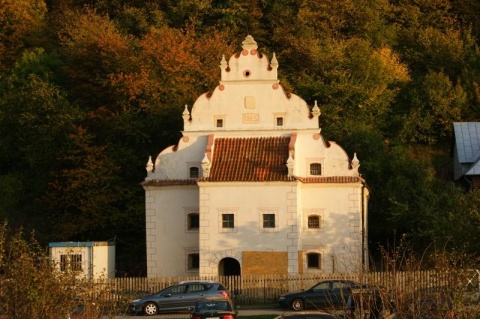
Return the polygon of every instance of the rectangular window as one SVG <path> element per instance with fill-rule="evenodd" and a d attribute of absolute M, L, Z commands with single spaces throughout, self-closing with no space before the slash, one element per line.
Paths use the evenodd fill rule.
<path fill-rule="evenodd" d="M 192 270 L 199 269 L 199 254 L 197 253 L 193 253 L 188 255 L 188 270 Z"/>
<path fill-rule="evenodd" d="M 319 163 L 313 163 L 311 164 L 310 165 L 310 174 L 313 175 L 321 175 L 321 164 Z"/>
<path fill-rule="evenodd" d="M 60 267 L 61 271 L 81 271 L 83 270 L 82 263 L 82 255 L 80 254 L 65 254 L 60 256 Z"/>
<path fill-rule="evenodd" d="M 222 228 L 234 228 L 234 214 L 222 214 Z"/>
<path fill-rule="evenodd" d="M 189 168 L 189 174 L 190 178 L 198 178 L 199 176 L 199 168 L 194 166 L 193 166 Z"/>
<path fill-rule="evenodd" d="M 68 269 L 68 255 L 61 255 L 60 258 L 60 267 L 61 271 L 67 271 Z"/>
<path fill-rule="evenodd" d="M 73 254 L 75 255 L 70 255 L 71 269 L 73 271 L 82 271 L 82 255 L 80 254 Z"/>
<path fill-rule="evenodd" d="M 191 213 L 187 215 L 188 221 L 188 230 L 194 230 L 199 229 L 199 214 L 197 213 Z"/>
<path fill-rule="evenodd" d="M 277 117 L 276 122 L 277 120 L 277 126 L 283 126 L 283 117 Z"/>
<path fill-rule="evenodd" d="M 223 119 L 217 119 L 216 122 L 216 127 L 218 128 L 222 128 L 223 126 Z"/>
<path fill-rule="evenodd" d="M 263 214 L 263 228 L 275 228 L 275 214 Z"/>
<path fill-rule="evenodd" d="M 316 253 L 310 253 L 308 254 L 307 255 L 307 267 L 310 268 L 315 268 L 319 269 L 320 267 L 320 254 Z"/>
<path fill-rule="evenodd" d="M 320 217 L 315 215 L 313 216 L 309 216 L 308 219 L 308 228 L 313 229 L 311 228 L 316 228 L 316 229 L 320 228 Z"/>

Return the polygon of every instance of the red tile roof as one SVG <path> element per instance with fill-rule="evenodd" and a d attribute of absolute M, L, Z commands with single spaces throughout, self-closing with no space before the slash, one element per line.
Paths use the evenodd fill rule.
<path fill-rule="evenodd" d="M 273 181 L 298 181 L 302 183 L 359 183 L 364 181 L 360 176 L 330 176 L 304 177 L 288 176 L 288 171 L 286 164 L 289 154 L 289 148 L 293 147 L 290 136 L 276 137 L 234 138 L 218 138 L 214 139 L 212 134 L 213 147 L 210 143 L 207 149 L 211 151 L 213 155 L 209 177 L 204 177 L 199 179 L 173 180 L 148 180 L 143 182 L 141 186 L 168 186 L 195 185 L 197 181 L 212 182 L 250 182 Z"/>
<path fill-rule="evenodd" d="M 147 180 L 142 182 L 141 185 L 144 186 L 175 186 L 192 185 L 196 185 L 196 180 L 194 179 L 188 179 L 184 180 L 176 179 L 170 179 L 162 180 L 156 179 L 154 180 Z"/>
<path fill-rule="evenodd" d="M 365 181 L 360 177 L 358 176 L 328 176 L 326 177 L 297 177 L 298 180 L 303 183 L 357 183 Z"/>
<path fill-rule="evenodd" d="M 209 177 L 201 180 L 206 181 L 214 181 L 219 182 L 234 181 L 238 182 L 245 181 L 293 181 L 296 179 L 288 176 L 288 171 L 286 164 L 289 154 L 289 149 L 290 137 L 259 137 L 257 138 L 216 138 L 214 142 L 213 151 L 213 157 Z"/>

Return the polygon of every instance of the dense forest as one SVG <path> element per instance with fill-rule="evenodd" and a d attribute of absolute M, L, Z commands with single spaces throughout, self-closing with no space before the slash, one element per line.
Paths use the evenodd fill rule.
<path fill-rule="evenodd" d="M 452 121 L 480 121 L 480 3 L 475 0 L 103 0 L 0 0 L 0 218 L 8 221 L 11 226 L 34 232 L 41 243 L 61 241 L 116 240 L 118 269 L 133 275 L 145 275 L 144 192 L 140 184 L 146 175 L 145 166 L 149 155 L 156 156 L 164 147 L 177 143 L 183 125 L 181 114 L 186 103 L 191 106 L 199 94 L 215 89 L 220 76 L 219 64 L 223 53 L 227 57 L 240 50 L 241 41 L 249 34 L 255 38 L 261 52 L 278 57 L 281 85 L 313 104 L 316 99 L 321 110 L 320 125 L 325 138 L 341 144 L 351 157 L 355 151 L 371 192 L 369 230 L 369 246 L 374 261 L 380 249 L 403 241 L 422 254 L 431 246 L 467 254 L 477 254 L 480 240 L 480 197 L 477 192 L 466 192 L 452 181 Z"/>

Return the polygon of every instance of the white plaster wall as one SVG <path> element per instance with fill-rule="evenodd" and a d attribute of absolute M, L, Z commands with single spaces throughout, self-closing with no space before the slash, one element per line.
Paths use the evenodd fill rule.
<path fill-rule="evenodd" d="M 235 258 L 241 263 L 241 251 L 287 251 L 287 247 L 291 245 L 297 246 L 296 238 L 291 236 L 292 203 L 295 203 L 296 183 L 259 183 L 201 183 L 200 208 L 201 213 L 200 228 L 200 275 L 218 275 L 218 264 L 222 258 L 227 257 Z M 233 213 L 235 217 L 235 227 L 233 231 L 222 229 L 221 224 L 221 213 Z M 276 213 L 276 229 L 263 230 L 263 213 Z"/>
<path fill-rule="evenodd" d="M 270 61 L 267 55 L 263 54 L 259 57 L 255 45 L 255 49 L 251 50 L 244 48 L 238 56 L 234 55 L 229 58 L 228 65 L 231 71 L 223 70 L 222 69 L 221 76 L 222 81 L 245 81 L 244 71 L 248 70 L 250 73 L 248 79 L 253 80 L 277 80 L 277 68 L 275 67 L 269 70 Z"/>
<path fill-rule="evenodd" d="M 89 264 L 90 255 L 89 251 L 89 247 L 85 247 L 50 247 L 50 259 L 54 262 L 57 269 L 60 269 L 61 255 L 78 254 L 82 254 L 82 265 L 83 275 L 88 278 L 90 273 Z"/>
<path fill-rule="evenodd" d="M 92 259 L 93 270 L 94 278 L 115 278 L 115 246 L 97 245 L 93 244 L 92 251 L 93 253 L 91 257 Z"/>
<path fill-rule="evenodd" d="M 149 171 L 146 180 L 159 179 L 189 179 L 189 167 L 192 165 L 199 167 L 201 177 L 201 162 L 205 154 L 205 150 L 208 139 L 207 134 L 202 136 L 186 136 L 180 139 L 176 150 L 172 147 L 164 149 L 157 157 L 155 161 L 155 169 L 153 173 Z"/>
<path fill-rule="evenodd" d="M 301 219 L 302 223 L 301 228 L 302 235 L 301 246 L 301 250 L 318 250 L 322 253 L 323 261 L 322 267 L 324 271 L 329 272 L 333 270 L 350 272 L 360 270 L 362 242 L 361 238 L 362 222 L 362 194 L 361 185 L 355 184 L 302 184 L 300 192 L 302 193 L 301 200 Z M 308 230 L 306 222 L 307 215 L 312 214 L 320 214 L 322 223 L 320 230 Z M 334 270 L 332 263 L 332 255 L 336 260 Z"/>
<path fill-rule="evenodd" d="M 193 211 L 198 211 L 198 187 L 195 185 L 183 185 L 157 188 L 153 187 L 145 187 L 146 191 L 146 227 L 147 261 L 147 277 L 170 276 L 182 276 L 186 274 L 186 252 L 192 248 L 198 248 L 198 231 L 187 230 L 187 213 Z"/>
<path fill-rule="evenodd" d="M 320 162 L 322 165 L 322 176 L 354 176 L 358 171 L 349 169 L 349 158 L 344 149 L 334 142 L 329 142 L 330 146 L 326 146 L 323 136 L 317 133 L 313 134 L 309 133 L 298 133 L 295 145 L 295 160 L 294 175 L 303 177 L 310 176 L 310 163 L 315 162 Z"/>
<path fill-rule="evenodd" d="M 195 103 L 191 112 L 192 121 L 185 124 L 185 132 L 194 131 L 233 131 L 238 130 L 242 131 L 269 130 L 294 130 L 298 128 L 318 128 L 318 118 L 308 118 L 310 108 L 303 99 L 294 94 L 288 99 L 280 86 L 273 88 L 271 84 L 259 84 L 253 85 L 248 81 L 236 84 L 225 85 L 222 92 L 218 86 L 209 99 L 205 94 L 200 96 Z M 246 108 L 245 103 L 246 97 L 254 97 L 255 102 L 253 108 Z M 224 117 L 224 127 L 220 129 L 215 127 L 216 123 L 216 118 Z M 282 127 L 277 127 L 276 122 L 276 116 L 281 116 L 285 119 Z"/>
<path fill-rule="evenodd" d="M 88 278 L 92 278 L 97 279 L 106 277 L 111 278 L 115 278 L 115 246 L 106 244 L 102 242 L 97 243 L 93 243 L 93 246 L 80 246 L 74 247 L 70 246 L 60 247 L 50 247 L 50 258 L 54 263 L 58 270 L 60 267 L 61 255 L 65 255 L 78 254 L 82 255 L 82 275 Z"/>

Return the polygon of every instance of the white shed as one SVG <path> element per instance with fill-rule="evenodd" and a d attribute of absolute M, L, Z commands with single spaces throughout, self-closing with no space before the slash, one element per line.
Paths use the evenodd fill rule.
<path fill-rule="evenodd" d="M 79 272 L 89 279 L 110 278 L 115 278 L 115 243 L 111 242 L 53 242 L 49 244 L 49 256 L 51 261 L 55 263 L 58 268 L 63 271 L 71 270 Z"/>

